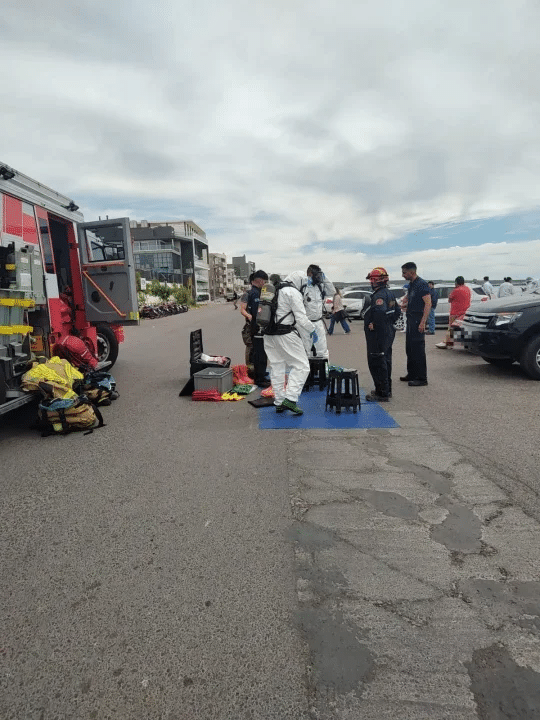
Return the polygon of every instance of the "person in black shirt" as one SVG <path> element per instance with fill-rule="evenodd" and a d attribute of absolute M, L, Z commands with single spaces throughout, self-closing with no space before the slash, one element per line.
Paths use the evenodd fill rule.
<path fill-rule="evenodd" d="M 392 346 L 395 336 L 394 324 L 401 312 L 394 295 L 387 287 L 388 275 L 385 269 L 381 267 L 377 267 L 370 272 L 366 279 L 370 280 L 373 291 L 370 297 L 369 305 L 364 314 L 364 328 L 366 339 L 368 366 L 374 382 L 375 388 L 372 392 L 366 395 L 366 402 L 388 402 L 392 394 L 392 383 L 391 379 L 392 365 Z"/>
<path fill-rule="evenodd" d="M 251 323 L 252 317 L 247 310 L 247 305 L 249 293 L 253 287 L 254 272 L 249 277 L 250 286 L 245 290 L 240 299 L 240 313 L 245 319 L 245 323 L 242 329 L 241 333 L 245 348 L 245 363 L 248 368 L 248 373 L 251 365 L 251 371 L 253 370 L 251 362 L 251 354 L 253 345 L 251 331 Z"/>
<path fill-rule="evenodd" d="M 408 385 L 414 387 L 427 385 L 427 365 L 425 351 L 425 339 L 426 323 L 431 307 L 431 297 L 429 284 L 416 274 L 417 267 L 415 263 L 409 262 L 402 265 L 402 275 L 409 284 L 405 303 L 406 307 L 406 339 L 407 373 L 399 379 L 403 381 L 408 381 Z"/>
<path fill-rule="evenodd" d="M 257 318 L 260 296 L 260 292 L 262 287 L 268 279 L 268 274 L 260 269 L 254 273 L 251 281 L 252 285 L 247 294 L 245 305 L 242 301 L 241 311 L 247 321 L 246 324 L 251 340 L 250 364 L 253 365 L 254 380 L 257 385 L 264 388 L 270 386 L 270 381 L 266 379 L 267 357 L 264 348 L 264 342 L 262 334 L 257 323 Z"/>

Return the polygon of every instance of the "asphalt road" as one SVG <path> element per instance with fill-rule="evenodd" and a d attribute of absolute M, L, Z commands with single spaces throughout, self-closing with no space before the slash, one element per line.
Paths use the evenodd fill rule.
<path fill-rule="evenodd" d="M 121 398 L 104 412 L 107 426 L 91 434 L 43 438 L 28 428 L 29 412 L 19 411 L 0 424 L 2 482 L 2 627 L 6 629 L 1 651 L 4 667 L 0 689 L 0 716 L 13 719 L 92 718 L 182 720 L 224 718 L 306 718 L 306 650 L 297 631 L 293 552 L 287 534 L 291 525 L 286 444 L 294 441 L 294 432 L 259 432 L 256 411 L 246 403 L 195 403 L 177 396 L 188 374 L 190 330 L 202 326 L 205 353 L 230 355 L 235 363 L 243 360 L 239 313 L 229 304 L 207 306 L 183 315 L 146 321 L 138 328 L 126 328 L 126 341 L 114 370 Z M 397 334 L 394 356 L 394 395 L 389 411 L 413 410 L 513 496 L 514 502 L 538 519 L 538 383 L 528 380 L 518 368 L 503 372 L 459 351 L 435 350 L 436 337 L 428 339 L 429 387 L 409 388 L 397 379 L 404 369 L 404 335 Z M 349 337 L 337 330 L 329 340 L 332 362 L 359 369 L 361 385 L 370 389 L 361 324 L 354 321 Z"/>
<path fill-rule="evenodd" d="M 406 374 L 405 333 L 397 333 L 394 345 L 393 400 L 392 407 L 413 410 L 428 421 L 445 440 L 455 445 L 463 455 L 479 466 L 497 484 L 511 494 L 514 500 L 536 519 L 540 519 L 540 415 L 537 410 L 540 397 L 540 383 L 529 379 L 517 364 L 508 369 L 497 368 L 460 349 L 440 350 L 434 346 L 445 336 L 442 328 L 433 336 L 426 336 L 429 387 L 409 388 L 406 383 L 399 383 L 398 376 Z M 335 334 L 330 338 L 335 360 L 351 362 L 351 356 L 347 344 L 351 339 L 358 353 L 355 366 L 360 368 L 361 377 L 365 387 L 369 386 L 369 375 L 364 363 L 365 351 L 361 336 L 363 332 L 361 323 L 355 322 L 352 327 L 357 336 L 344 337 Z"/>

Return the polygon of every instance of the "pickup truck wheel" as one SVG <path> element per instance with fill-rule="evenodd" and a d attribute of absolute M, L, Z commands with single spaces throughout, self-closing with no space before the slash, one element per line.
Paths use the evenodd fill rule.
<path fill-rule="evenodd" d="M 111 363 L 107 369 L 113 366 L 117 359 L 119 348 L 118 341 L 114 332 L 107 326 L 103 325 L 99 325 L 96 327 L 97 333 L 97 338 L 98 350 L 97 354 L 99 362 L 108 361 Z"/>
<path fill-rule="evenodd" d="M 507 368 L 511 366 L 515 361 L 511 358 L 494 358 L 483 356 L 482 357 L 483 360 L 497 367 L 503 368 Z"/>
<path fill-rule="evenodd" d="M 523 370 L 534 380 L 540 380 L 540 335 L 532 338 L 522 352 L 520 360 L 520 364 Z"/>

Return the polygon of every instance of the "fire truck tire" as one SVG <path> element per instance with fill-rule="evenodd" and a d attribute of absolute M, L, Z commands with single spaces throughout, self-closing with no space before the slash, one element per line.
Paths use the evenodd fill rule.
<path fill-rule="evenodd" d="M 119 346 L 115 333 L 106 325 L 100 325 L 96 326 L 97 334 L 98 350 L 97 354 L 99 362 L 108 361 L 112 364 L 108 367 L 112 367 L 116 361 L 118 356 Z"/>

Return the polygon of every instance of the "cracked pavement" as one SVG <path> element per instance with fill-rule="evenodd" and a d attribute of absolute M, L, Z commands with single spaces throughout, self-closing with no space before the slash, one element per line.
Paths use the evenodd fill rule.
<path fill-rule="evenodd" d="M 398 717 L 402 720 L 513 720 L 540 717 L 540 580 L 538 568 L 540 525 L 511 503 L 507 495 L 436 434 L 429 424 L 413 412 L 392 412 L 401 428 L 389 430 L 342 431 L 331 435 L 326 431 L 297 431 L 288 442 L 288 461 L 293 523 L 289 536 L 294 545 L 299 609 L 298 622 L 309 649 L 308 683 L 311 717 L 315 720 L 381 720 Z"/>

